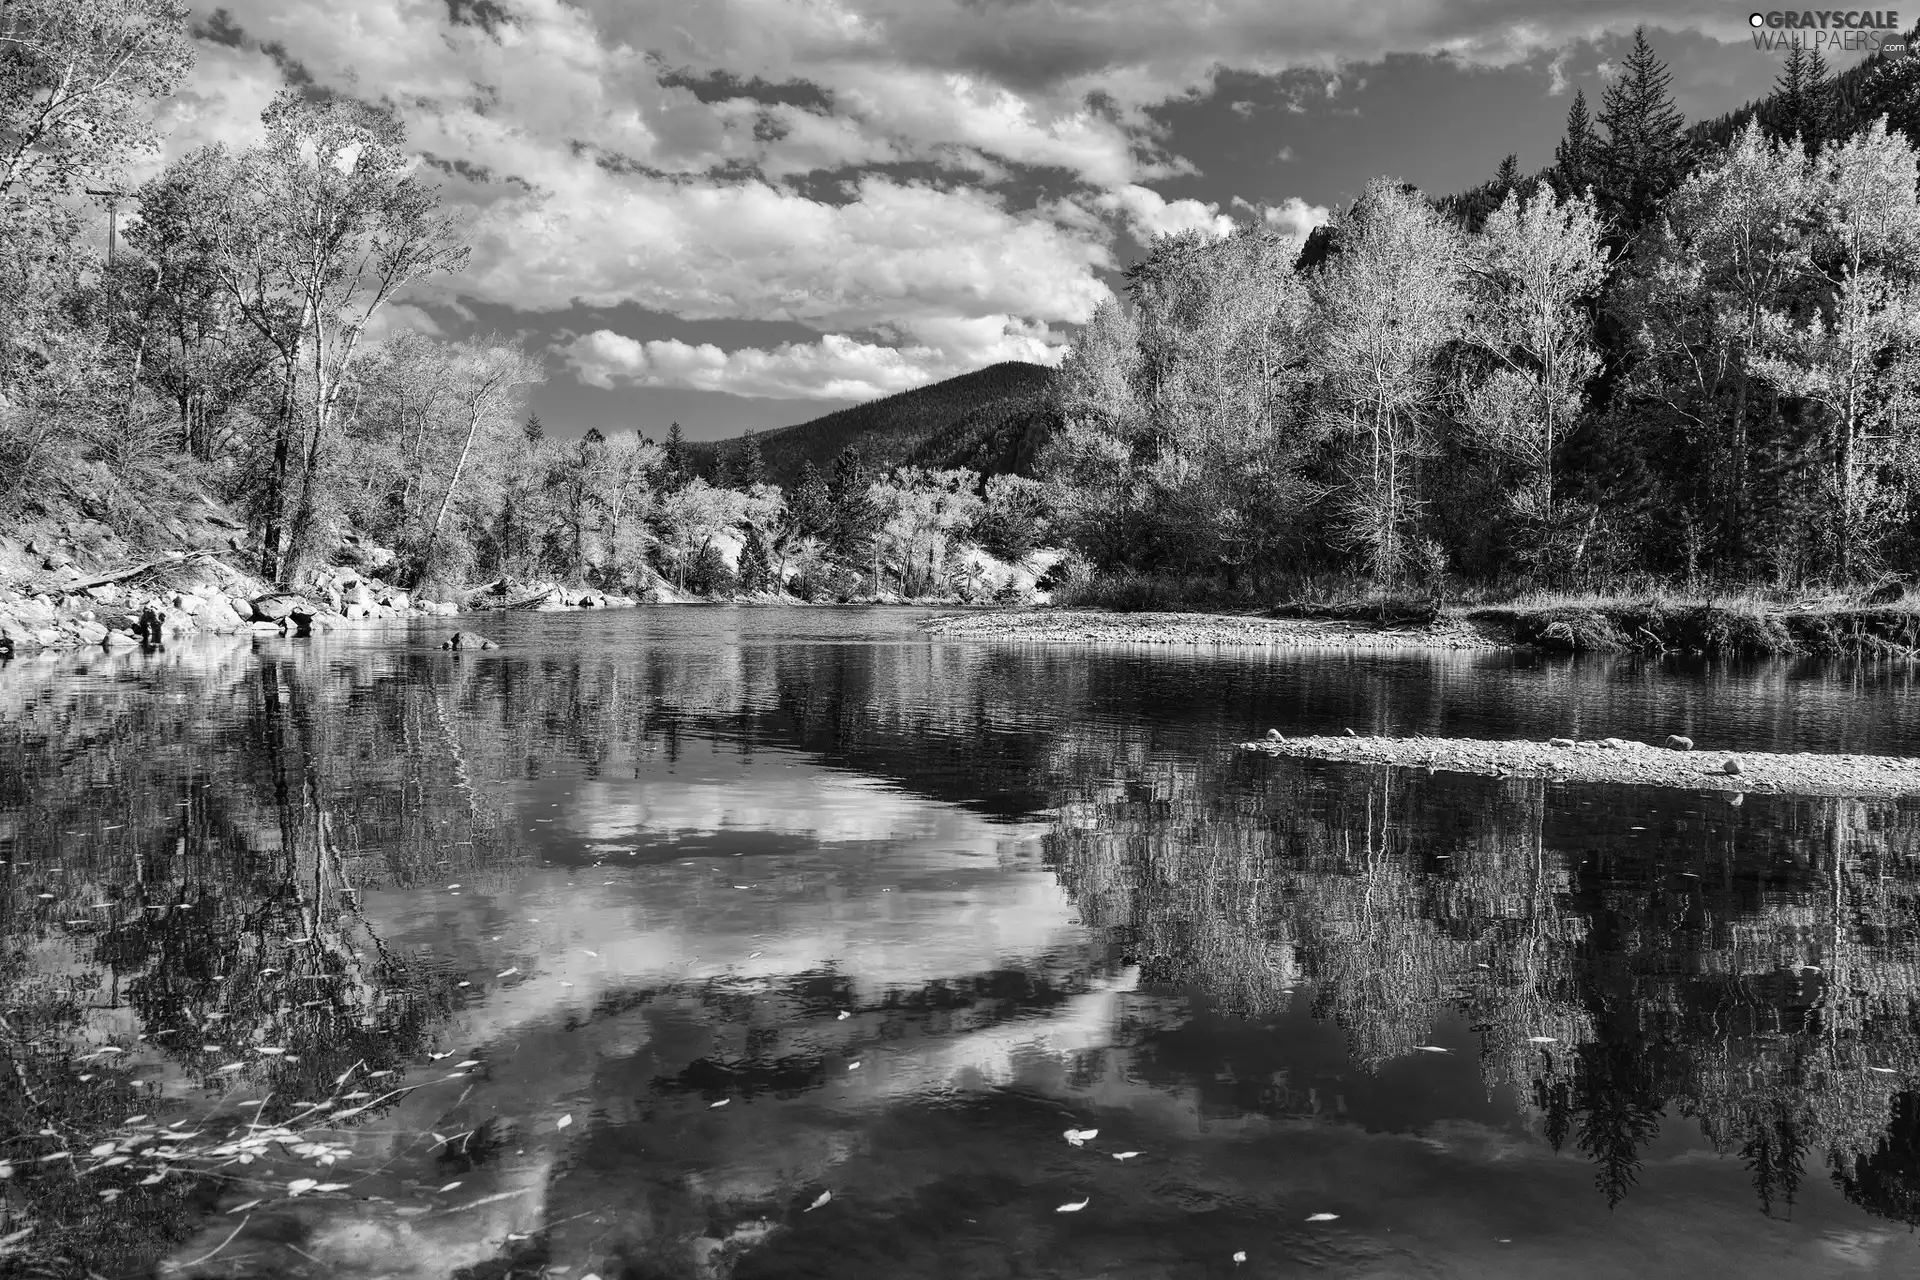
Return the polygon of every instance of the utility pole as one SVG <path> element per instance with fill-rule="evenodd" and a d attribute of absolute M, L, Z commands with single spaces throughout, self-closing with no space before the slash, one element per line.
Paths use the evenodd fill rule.
<path fill-rule="evenodd" d="M 117 256 L 117 208 L 119 200 L 129 197 L 132 193 L 120 190 L 98 189 L 85 189 L 86 194 L 105 199 L 109 215 L 108 260 L 109 266 L 113 265 Z"/>

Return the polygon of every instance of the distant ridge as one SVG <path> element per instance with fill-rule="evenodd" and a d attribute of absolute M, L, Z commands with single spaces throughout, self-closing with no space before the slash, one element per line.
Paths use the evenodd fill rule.
<path fill-rule="evenodd" d="M 768 481 L 790 488 L 809 460 L 827 472 L 843 449 L 854 447 L 868 466 L 888 471 L 895 466 L 965 467 L 991 474 L 1010 472 L 1031 474 L 1034 458 L 1051 428 L 1054 371 L 1042 365 L 1011 360 L 822 416 L 814 420 L 756 435 Z M 687 445 L 689 457 L 698 473 L 712 476 L 721 441 Z"/>

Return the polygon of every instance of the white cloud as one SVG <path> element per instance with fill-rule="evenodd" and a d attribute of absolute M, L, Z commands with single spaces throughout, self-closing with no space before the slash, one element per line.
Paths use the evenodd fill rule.
<path fill-rule="evenodd" d="M 1311 204 L 1296 196 L 1289 198 L 1280 205 L 1266 207 L 1262 212 L 1262 218 L 1267 226 L 1302 244 L 1314 228 L 1330 221 L 1331 211 L 1323 206 Z"/>
<path fill-rule="evenodd" d="M 1192 230 L 1208 231 L 1217 237 L 1232 234 L 1236 223 L 1231 216 L 1220 212 L 1218 204 L 1189 199 L 1168 201 L 1150 188 L 1133 183 L 1099 195 L 1091 202 L 1094 207 L 1121 217 L 1134 239 L 1144 245 L 1157 236 Z"/>
<path fill-rule="evenodd" d="M 1290 145 L 1283 145 L 1275 154 L 1275 159 L 1282 162 L 1289 162 L 1295 159 L 1295 153 L 1293 149 Z"/>
<path fill-rule="evenodd" d="M 731 387 L 887 386 L 977 352 L 991 354 L 1084 318 L 1104 295 L 1115 222 L 1139 239 L 1194 227 L 1222 235 L 1233 220 L 1209 202 L 1167 199 L 1145 184 L 1190 170 L 1150 108 L 1210 92 L 1218 73 L 1315 68 L 1330 95 L 1353 64 L 1393 51 L 1445 50 L 1468 65 L 1505 65 L 1640 21 L 1731 33 L 1724 5 L 1691 0 L 1660 6 L 1601 0 L 1552 13 L 1434 0 L 1358 9 L 1291 0 L 1222 0 L 1197 12 L 1146 0 L 1060 0 L 1044 5 L 929 5 L 923 0 L 738 0 L 706 5 L 638 4 L 622 0 L 505 0 L 514 20 L 491 31 L 450 24 L 443 0 L 227 0 L 229 18 L 248 38 L 240 48 L 202 42 L 187 88 L 166 110 L 172 155 L 202 141 L 246 142 L 283 74 L 265 44 L 321 86 L 393 103 L 418 148 L 479 177 L 447 184 L 450 198 L 469 203 L 476 250 L 470 271 L 427 300 L 470 298 L 534 312 L 631 303 L 680 318 L 792 319 L 826 333 L 899 332 L 898 348 L 834 338 L 768 352 L 722 352 L 717 373 L 706 356 L 647 355 L 648 376 L 717 379 Z M 1017 209 L 995 189 L 1017 168 L 1047 170 L 1053 195 L 1031 210 Z M 798 86 L 802 106 L 692 90 L 682 79 Z M 997 327 L 994 342 L 944 346 L 924 335 L 964 325 Z M 855 174 L 845 200 L 808 199 L 803 178 Z M 1265 215 L 1297 235 L 1314 209 L 1295 199 Z M 926 166 L 938 183 L 864 173 L 874 165 Z"/>
<path fill-rule="evenodd" d="M 1066 349 L 1056 340 L 1006 317 L 986 317 L 973 320 L 931 323 L 912 345 L 879 345 L 832 333 L 813 343 L 786 343 L 772 349 L 746 348 L 726 351 L 714 344 L 693 345 L 673 339 L 640 341 L 603 329 L 573 340 L 561 353 L 583 382 L 606 388 L 621 386 L 671 387 L 720 392 L 739 396 L 797 399 L 864 400 L 890 395 L 1006 359 L 1056 364 Z"/>

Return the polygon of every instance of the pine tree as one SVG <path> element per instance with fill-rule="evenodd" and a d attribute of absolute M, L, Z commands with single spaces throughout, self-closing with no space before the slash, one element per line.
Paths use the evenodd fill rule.
<path fill-rule="evenodd" d="M 797 537 L 823 537 L 831 522 L 830 501 L 827 481 L 814 461 L 808 460 L 803 467 L 786 508 L 786 524 Z"/>
<path fill-rule="evenodd" d="M 1831 89 L 1824 61 L 1819 53 L 1801 44 L 1791 46 L 1775 84 L 1775 93 L 1767 111 L 1767 135 L 1777 140 L 1798 139 L 1808 154 L 1816 154 L 1824 143 L 1831 126 Z"/>
<path fill-rule="evenodd" d="M 756 526 L 749 526 L 739 559 L 738 584 L 740 591 L 755 592 L 769 590 L 772 584 L 771 552 L 765 534 Z"/>
<path fill-rule="evenodd" d="M 743 488 L 751 489 L 754 485 L 766 483 L 765 462 L 759 442 L 754 432 L 748 431 L 742 440 L 736 458 L 736 465 L 740 474 L 740 481 Z"/>
<path fill-rule="evenodd" d="M 1625 232 L 1632 233 L 1655 221 L 1663 204 L 1684 178 L 1690 157 L 1682 117 L 1670 94 L 1670 73 L 1653 52 L 1642 27 L 1636 29 L 1633 47 L 1622 69 L 1606 90 L 1597 122 L 1607 135 L 1599 150 L 1599 192 L 1603 208 Z"/>
<path fill-rule="evenodd" d="M 690 477 L 690 473 L 683 432 L 679 422 L 675 421 L 670 424 L 664 455 L 664 486 L 669 489 L 677 489 L 684 486 Z"/>
<path fill-rule="evenodd" d="M 1493 196 L 1496 205 L 1522 186 L 1523 180 L 1519 168 L 1516 154 L 1509 153 L 1500 163 L 1493 181 Z"/>
<path fill-rule="evenodd" d="M 588 429 L 584 437 L 584 443 L 588 445 L 600 445 L 605 443 L 605 435 L 596 427 Z"/>
<path fill-rule="evenodd" d="M 523 426 L 523 437 L 528 444 L 536 444 L 545 439 L 545 428 L 537 413 L 531 413 Z"/>
<path fill-rule="evenodd" d="M 843 561 L 859 557 L 873 538 L 878 520 L 869 491 L 869 484 L 858 451 L 848 447 L 836 460 L 833 475 L 827 487 L 828 522 L 825 539 L 832 554 Z"/>
<path fill-rule="evenodd" d="M 1568 115 L 1566 136 L 1556 148 L 1554 164 L 1554 177 L 1561 196 L 1581 195 L 1598 182 L 1597 165 L 1598 144 L 1583 91 L 1577 90 Z"/>
<path fill-rule="evenodd" d="M 722 442 L 715 448 L 715 462 L 711 482 L 713 487 L 727 489 L 740 487 L 734 462 L 735 445 L 731 442 Z"/>

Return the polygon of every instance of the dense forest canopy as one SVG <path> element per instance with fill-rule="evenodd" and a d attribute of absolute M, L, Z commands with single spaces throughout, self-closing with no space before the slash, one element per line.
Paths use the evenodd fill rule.
<path fill-rule="evenodd" d="M 14 529 L 103 527 L 138 546 L 179 538 L 179 512 L 222 505 L 246 524 L 239 543 L 261 576 L 290 584 L 333 558 L 347 538 L 394 549 L 399 577 L 415 588 L 541 575 L 617 589 L 663 578 L 696 593 L 791 589 L 805 596 L 955 592 L 975 546 L 1009 558 L 1052 544 L 1096 572 L 1192 575 L 1271 592 L 1302 574 L 1357 575 L 1384 589 L 1457 582 L 1609 585 L 1625 578 L 1779 584 L 1859 581 L 1916 566 L 1914 391 L 1920 333 L 1920 204 L 1914 195 L 1920 60 L 1876 56 L 1836 77 L 1804 49 L 1788 53 L 1774 95 L 1720 120 L 1687 127 L 1643 35 L 1595 108 L 1577 95 L 1552 166 L 1527 175 L 1511 157 L 1490 182 L 1439 200 L 1381 178 L 1300 251 L 1262 227 L 1158 238 L 1056 371 L 1008 363 L 759 437 L 694 447 L 679 433 L 549 431 L 524 405 L 545 361 L 504 337 L 437 338 L 388 326 L 396 298 L 461 270 L 468 247 L 390 112 L 345 97 L 283 92 L 250 145 L 193 150 L 117 201 L 131 214 L 116 253 L 103 256 L 81 215 L 87 192 L 114 191 L 190 61 L 184 9 L 172 0 L 12 0 L 0 69 L 0 515 Z"/>

